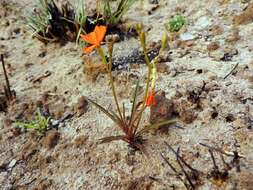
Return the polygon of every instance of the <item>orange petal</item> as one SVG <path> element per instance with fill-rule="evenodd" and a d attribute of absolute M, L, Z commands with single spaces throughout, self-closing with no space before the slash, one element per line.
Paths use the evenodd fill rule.
<path fill-rule="evenodd" d="M 105 26 L 96 26 L 94 30 L 94 32 L 96 36 L 97 43 L 100 44 L 104 38 L 104 35 L 105 37 L 107 27 Z"/>
<path fill-rule="evenodd" d="M 156 104 L 154 94 L 154 92 L 153 92 L 149 93 L 149 94 L 146 100 L 146 104 L 147 106 L 151 106 L 155 104 Z"/>
<path fill-rule="evenodd" d="M 82 50 L 86 53 L 89 53 L 93 51 L 93 50 L 96 46 L 97 45 L 93 45 L 91 46 L 90 46 L 86 48 L 85 48 Z"/>
<path fill-rule="evenodd" d="M 95 45 L 93 44 L 97 44 L 97 41 L 95 32 L 92 32 L 86 35 L 81 35 L 83 34 L 80 35 L 83 40 L 89 43 Z"/>

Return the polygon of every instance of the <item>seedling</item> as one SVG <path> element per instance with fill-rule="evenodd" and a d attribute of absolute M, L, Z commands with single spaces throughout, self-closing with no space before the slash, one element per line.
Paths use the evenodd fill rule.
<path fill-rule="evenodd" d="M 119 23 L 123 16 L 131 7 L 135 1 L 136 0 L 117 0 L 116 4 L 116 8 L 114 10 L 112 3 L 113 5 L 113 3 L 107 0 L 99 0 L 98 5 L 98 15 L 102 15 L 102 18 L 106 24 L 110 26 L 114 26 L 118 23 Z"/>
<path fill-rule="evenodd" d="M 50 117 L 46 117 L 42 115 L 40 111 L 37 111 L 35 117 L 32 121 L 28 122 L 18 122 L 17 121 L 16 126 L 22 128 L 29 130 L 35 130 L 42 134 L 44 134 L 48 129 L 50 125 Z"/>
<path fill-rule="evenodd" d="M 112 63 L 113 47 L 114 41 L 113 37 L 108 36 L 106 41 L 108 52 L 108 60 L 105 55 L 103 49 L 99 46 L 104 37 L 106 32 L 106 26 L 96 26 L 95 30 L 91 33 L 86 35 L 80 35 L 84 40 L 92 45 L 90 47 L 84 48 L 84 52 L 88 53 L 92 51 L 96 48 L 102 60 L 106 67 L 109 78 L 113 96 L 116 105 L 117 113 L 112 110 L 108 110 L 91 99 L 87 98 L 90 102 L 98 108 L 112 120 L 123 133 L 123 135 L 106 137 L 101 139 L 101 143 L 105 143 L 117 140 L 122 140 L 126 142 L 133 148 L 136 150 L 140 150 L 144 151 L 144 144 L 143 133 L 144 133 L 152 129 L 156 129 L 163 126 L 176 122 L 173 120 L 165 121 L 155 124 L 146 126 L 141 128 L 141 123 L 142 115 L 146 108 L 155 104 L 155 100 L 154 98 L 155 92 L 156 70 L 156 65 L 161 52 L 165 49 L 165 45 L 167 41 L 165 37 L 163 40 L 163 44 L 159 54 L 152 62 L 149 59 L 147 54 L 146 45 L 145 34 L 142 30 L 140 26 L 138 28 L 140 39 L 148 69 L 148 77 L 146 83 L 146 87 L 145 92 L 143 98 L 141 102 L 137 102 L 137 92 L 139 88 L 139 82 L 137 82 L 132 103 L 131 111 L 128 116 L 128 114 L 123 103 L 122 106 L 122 110 L 120 107 L 113 78 L 112 69 Z"/>
<path fill-rule="evenodd" d="M 177 32 L 184 26 L 186 21 L 184 16 L 183 16 L 179 14 L 180 15 L 176 15 L 171 18 L 168 23 L 167 27 L 169 31 L 173 32 Z"/>

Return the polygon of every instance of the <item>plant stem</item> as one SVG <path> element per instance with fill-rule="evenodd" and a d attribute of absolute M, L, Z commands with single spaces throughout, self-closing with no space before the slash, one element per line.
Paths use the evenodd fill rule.
<path fill-rule="evenodd" d="M 149 87 L 151 78 L 151 74 L 152 66 L 147 54 L 146 45 L 145 40 L 141 40 L 141 45 L 143 49 L 144 57 L 146 63 L 148 67 L 148 77 L 147 79 L 145 92 L 143 101 L 142 108 L 136 119 L 138 118 L 137 124 L 135 130 L 134 129 L 134 134 L 136 133 L 140 122 L 142 117 L 142 114 L 146 107 L 145 104 L 148 94 Z"/>
<path fill-rule="evenodd" d="M 100 47 L 96 48 L 98 49 L 98 52 L 100 56 L 101 57 L 103 62 L 106 66 L 108 73 L 109 77 L 112 90 L 114 99 L 117 107 L 117 110 L 119 114 L 121 120 L 124 121 L 122 115 L 122 113 L 121 113 L 118 101 L 115 88 L 114 82 L 111 69 L 112 65 L 112 60 L 110 55 L 110 61 L 109 65 L 108 63 L 105 56 L 102 48 Z"/>

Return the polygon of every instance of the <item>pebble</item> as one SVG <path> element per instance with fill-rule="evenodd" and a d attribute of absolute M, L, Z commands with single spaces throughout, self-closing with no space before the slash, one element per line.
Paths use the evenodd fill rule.
<path fill-rule="evenodd" d="M 200 17 L 197 21 L 195 27 L 197 30 L 202 30 L 208 27 L 212 24 L 209 18 L 204 16 L 205 17 Z"/>
<path fill-rule="evenodd" d="M 161 92 L 155 96 L 155 100 L 156 104 L 152 106 L 151 105 L 150 112 L 150 122 L 151 124 L 160 122 L 166 120 L 171 119 L 174 109 L 172 101 L 171 101 L 165 97 L 165 92 Z"/>
<path fill-rule="evenodd" d="M 197 37 L 190 33 L 183 33 L 181 34 L 180 35 L 180 40 L 185 41 L 193 40 Z"/>
<path fill-rule="evenodd" d="M 16 165 L 17 161 L 18 160 L 14 159 L 8 164 L 8 167 L 7 165 L 8 170 L 10 170 Z"/>

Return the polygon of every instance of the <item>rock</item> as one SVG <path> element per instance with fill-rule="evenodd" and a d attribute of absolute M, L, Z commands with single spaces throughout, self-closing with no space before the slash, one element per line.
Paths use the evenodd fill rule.
<path fill-rule="evenodd" d="M 216 61 L 220 61 L 224 56 L 224 52 L 220 51 L 211 51 L 209 54 L 209 56 L 215 60 Z"/>
<path fill-rule="evenodd" d="M 84 96 L 81 96 L 78 100 L 78 101 L 74 107 L 74 111 L 77 115 L 79 117 L 83 115 L 83 114 L 87 112 L 88 108 L 88 102 Z"/>
<path fill-rule="evenodd" d="M 48 131 L 46 135 L 42 140 L 42 143 L 43 147 L 48 148 L 46 149 L 50 149 L 56 146 L 56 144 L 57 144 L 60 137 L 60 133 L 59 132 L 55 130 L 50 130 L 52 131 Z"/>
<path fill-rule="evenodd" d="M 10 170 L 16 165 L 17 161 L 18 160 L 14 159 L 8 164 L 8 167 L 7 165 L 8 170 Z"/>
<path fill-rule="evenodd" d="M 181 39 L 179 40 L 186 41 L 193 40 L 197 37 L 190 33 L 183 33 L 181 34 L 180 34 L 179 38 Z"/>
<path fill-rule="evenodd" d="M 209 18 L 205 16 L 201 17 L 197 20 L 197 21 L 195 25 L 195 28 L 198 30 L 202 30 L 208 27 L 212 24 Z"/>
<path fill-rule="evenodd" d="M 238 50 L 234 48 L 227 48 L 224 50 L 224 54 L 223 57 L 219 60 L 224 61 L 232 61 L 233 56 L 238 55 Z"/>
<path fill-rule="evenodd" d="M 165 73 L 169 74 L 170 73 L 169 66 L 164 62 L 161 62 L 157 63 L 156 67 L 157 65 L 157 72 L 161 73 Z"/>
<path fill-rule="evenodd" d="M 218 42 L 210 42 L 212 43 L 208 44 L 207 49 L 209 52 L 212 51 L 213 51 L 217 50 L 220 46 Z"/>
<path fill-rule="evenodd" d="M 172 103 L 174 103 L 174 109 L 179 116 L 182 121 L 188 124 L 192 123 L 196 118 L 197 116 L 193 110 L 193 106 L 192 103 L 182 98 L 183 99 L 176 100 Z"/>
<path fill-rule="evenodd" d="M 155 98 L 156 104 L 152 106 L 151 105 L 150 112 L 150 123 L 152 124 L 157 123 L 162 121 L 171 119 L 174 110 L 173 109 L 173 105 L 172 101 L 171 101 L 165 97 L 165 92 L 163 91 L 156 95 L 155 94 Z"/>
<path fill-rule="evenodd" d="M 239 29 L 238 28 L 234 28 L 232 31 L 232 33 L 227 36 L 226 41 L 227 42 L 231 43 L 236 42 L 239 40 L 240 40 L 241 36 L 240 38 L 239 31 Z"/>
<path fill-rule="evenodd" d="M 209 27 L 209 31 L 213 36 L 222 35 L 224 31 L 224 29 L 219 25 L 214 25 Z"/>

